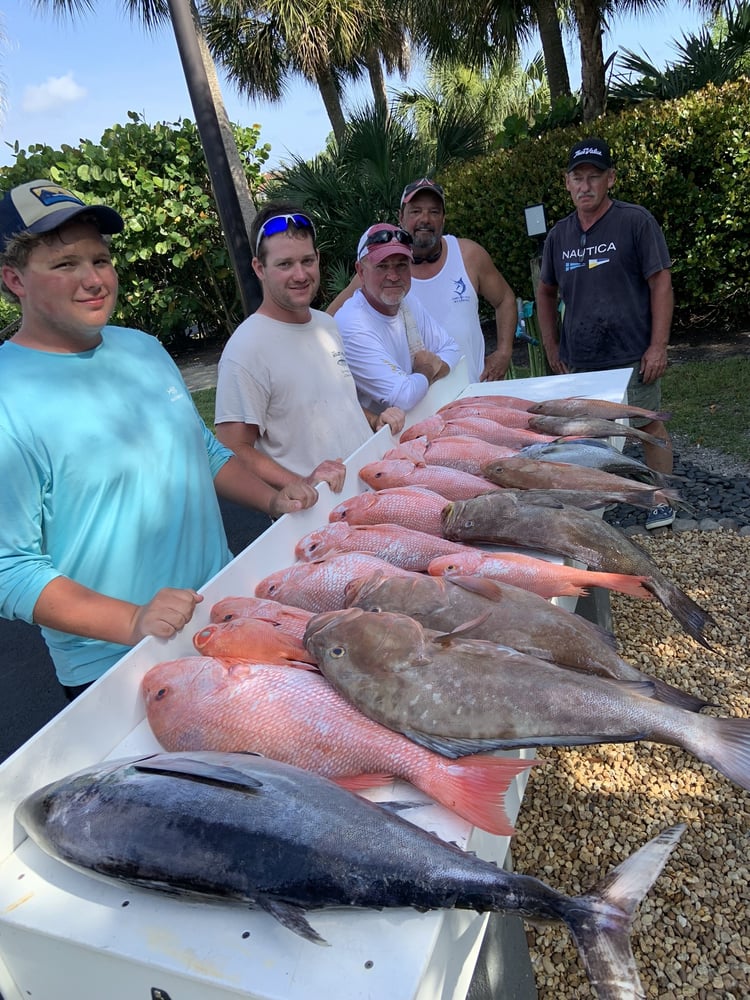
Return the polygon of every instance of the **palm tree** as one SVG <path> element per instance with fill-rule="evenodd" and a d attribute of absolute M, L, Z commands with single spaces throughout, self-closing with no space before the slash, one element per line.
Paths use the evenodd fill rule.
<path fill-rule="evenodd" d="M 237 148 L 221 98 L 213 64 L 202 41 L 193 0 L 123 0 L 124 7 L 132 17 L 140 20 L 146 30 L 151 30 L 168 21 L 172 23 L 211 179 L 219 215 L 240 293 L 244 311 L 247 316 L 257 308 L 261 300 L 259 285 L 251 266 L 253 254 L 250 247 L 249 226 L 255 211 Z M 93 0 L 31 0 L 37 9 L 49 9 L 59 16 L 76 16 L 82 12 L 95 10 Z"/>
<path fill-rule="evenodd" d="M 369 106 L 353 111 L 342 139 L 331 138 L 325 151 L 309 162 L 296 155 L 267 186 L 268 197 L 291 198 L 314 215 L 323 264 L 327 293 L 332 297 L 348 283 L 353 265 L 355 248 L 362 232 L 375 221 L 396 221 L 403 187 L 417 176 L 433 176 L 450 163 L 487 151 L 486 134 L 481 126 L 448 115 L 428 142 L 418 135 L 415 128 L 395 115 L 384 114 L 380 106 Z"/>
<path fill-rule="evenodd" d="M 382 59 L 388 71 L 397 69 L 404 75 L 408 69 L 408 48 L 405 28 L 385 3 L 361 0 L 201 0 L 201 15 L 208 43 L 241 93 L 280 102 L 290 77 L 299 76 L 318 86 L 335 136 L 339 139 L 343 137 L 345 122 L 342 100 L 345 81 L 369 74 L 376 102 L 386 108 L 386 98 Z"/>
<path fill-rule="evenodd" d="M 505 120 L 512 115 L 531 122 L 549 107 L 550 95 L 545 79 L 543 57 L 540 53 L 525 67 L 496 56 L 485 73 L 481 73 L 463 64 L 434 63 L 429 66 L 426 74 L 427 86 L 424 90 L 409 90 L 397 92 L 394 99 L 396 114 L 413 122 L 418 134 L 426 140 L 436 136 L 441 123 L 451 117 L 455 120 L 472 120 L 474 133 L 481 131 L 490 140 L 502 132 Z"/>
<path fill-rule="evenodd" d="M 625 73 L 617 76 L 610 87 L 608 101 L 615 106 L 652 99 L 671 100 L 711 84 L 718 86 L 745 74 L 750 66 L 750 3 L 740 3 L 735 10 L 729 9 L 713 28 L 705 25 L 699 34 L 683 34 L 681 41 L 674 44 L 679 59 L 660 70 L 650 62 L 647 52 L 640 56 L 627 49 L 619 61 Z M 633 80 L 631 74 L 638 74 L 640 78 Z"/>

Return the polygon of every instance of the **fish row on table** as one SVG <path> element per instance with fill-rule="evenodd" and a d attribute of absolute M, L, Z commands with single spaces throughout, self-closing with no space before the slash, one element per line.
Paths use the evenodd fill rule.
<path fill-rule="evenodd" d="M 478 397 L 444 409 L 432 437 L 417 435 L 410 443 L 412 458 L 388 460 L 442 475 L 441 487 L 388 485 L 381 469 L 370 485 L 388 487 L 369 504 L 354 497 L 333 509 L 330 526 L 299 541 L 299 562 L 260 581 L 254 597 L 226 597 L 211 609 L 211 623 L 193 637 L 197 655 L 153 666 L 142 682 L 147 715 L 157 739 L 168 753 L 93 768 L 40 790 L 20 805 L 17 819 L 42 848 L 67 863 L 153 889 L 247 901 L 313 942 L 321 940 L 304 913 L 321 906 L 460 908 L 517 912 L 530 919 L 562 920 L 569 926 L 593 986 L 603 1000 L 643 997 L 629 941 L 633 913 L 672 852 L 684 827 L 673 827 L 654 838 L 584 896 L 572 900 L 533 878 L 507 873 L 432 836 L 390 812 L 351 793 L 400 777 L 470 822 L 496 833 L 512 833 L 503 798 L 513 778 L 535 762 L 485 754 L 487 749 L 646 739 L 683 746 L 748 788 L 748 722 L 701 717 L 703 700 L 644 674 L 617 656 L 613 636 L 528 590 L 459 569 L 456 560 L 470 555 L 501 556 L 443 536 L 473 531 L 456 504 L 518 492 L 487 479 L 487 468 L 516 458 L 495 453 L 480 466 L 481 475 L 430 463 L 465 435 L 513 410 L 505 425 L 534 435 L 534 404 L 511 397 Z M 658 596 L 651 566 L 647 573 L 589 570 L 589 586 L 607 576 L 637 597 Z M 131 828 L 149 831 L 134 845 L 118 836 L 113 813 Z M 562 505 L 560 496 L 529 489 L 525 503 Z M 604 405 L 598 419 L 632 416 Z M 653 482 L 642 490 L 651 498 L 667 484 Z M 543 441 L 523 449 L 553 448 L 564 443 Z M 597 486 L 576 499 L 593 505 Z M 691 622 L 699 640 L 706 620 Z"/>

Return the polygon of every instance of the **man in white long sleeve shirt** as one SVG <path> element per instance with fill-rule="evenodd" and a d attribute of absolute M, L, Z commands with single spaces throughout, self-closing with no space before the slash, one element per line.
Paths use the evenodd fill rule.
<path fill-rule="evenodd" d="M 377 413 L 389 406 L 397 406 L 406 411 L 412 409 L 425 395 L 431 384 L 449 373 L 461 356 L 460 348 L 410 293 L 411 286 L 412 236 L 395 225 L 377 222 L 363 234 L 358 244 L 356 267 L 361 286 L 336 314 L 335 319 L 342 337 L 349 367 L 354 377 L 361 405 Z"/>

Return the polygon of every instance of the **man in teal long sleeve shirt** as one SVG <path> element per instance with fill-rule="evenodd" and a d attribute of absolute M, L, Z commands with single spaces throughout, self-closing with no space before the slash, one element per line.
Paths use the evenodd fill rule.
<path fill-rule="evenodd" d="M 146 634 L 167 638 L 186 625 L 201 597 L 196 591 L 230 560 L 216 493 L 276 515 L 311 505 L 317 496 L 310 486 L 277 490 L 246 471 L 203 425 L 177 367 L 155 338 L 142 332 L 106 325 L 116 304 L 118 284 L 106 237 L 124 228 L 120 215 L 105 206 L 88 206 L 61 187 L 40 179 L 14 188 L 0 200 L 0 259 L 3 293 L 21 303 L 22 321 L 17 333 L 0 351 L 0 615 L 40 624 L 60 680 L 70 698 L 99 676 Z"/>

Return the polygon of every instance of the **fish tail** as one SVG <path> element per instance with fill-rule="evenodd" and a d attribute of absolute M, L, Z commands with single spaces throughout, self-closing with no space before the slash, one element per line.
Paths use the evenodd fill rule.
<path fill-rule="evenodd" d="M 742 718 L 718 718 L 705 716 L 701 719 L 706 728 L 702 737 L 691 743 L 688 747 L 697 758 L 713 767 L 745 790 L 750 790 L 750 720 Z"/>
<path fill-rule="evenodd" d="M 630 941 L 633 917 L 638 906 L 659 875 L 685 829 L 685 824 L 679 824 L 663 831 L 610 872 L 588 893 L 565 901 L 561 914 L 574 939 L 591 982 L 600 1000 L 646 1000 L 637 971 Z"/>
<path fill-rule="evenodd" d="M 671 506 L 683 510 L 687 513 L 696 514 L 696 508 L 689 501 L 682 497 L 678 489 L 674 488 L 661 488 L 655 491 L 654 501 L 655 500 L 654 506 L 658 505 L 665 502 Z"/>
<path fill-rule="evenodd" d="M 458 759 L 441 761 L 429 784 L 420 781 L 420 787 L 437 801 L 481 829 L 498 836 L 510 836 L 515 832 L 507 812 L 507 794 L 515 777 L 540 762 L 535 760 L 475 754 Z M 520 804 L 520 794 L 516 790 L 517 804 Z"/>
<path fill-rule="evenodd" d="M 626 436 L 633 436 L 652 444 L 663 448 L 667 447 L 667 441 L 654 435 L 631 426 L 628 431 Z"/>
<path fill-rule="evenodd" d="M 677 586 L 662 576 L 653 575 L 647 579 L 646 586 L 680 624 L 688 634 L 707 649 L 712 650 L 711 646 L 702 633 L 708 625 L 716 625 L 715 621 L 711 614 L 702 608 Z"/>
<path fill-rule="evenodd" d="M 614 590 L 641 599 L 650 599 L 654 596 L 649 585 L 650 577 L 598 571 L 592 571 L 597 579 L 593 582 L 597 585 L 610 590 Z"/>

